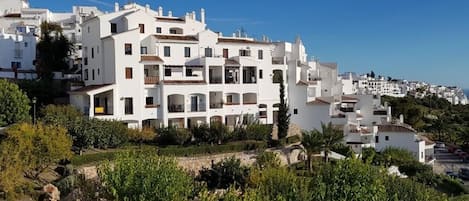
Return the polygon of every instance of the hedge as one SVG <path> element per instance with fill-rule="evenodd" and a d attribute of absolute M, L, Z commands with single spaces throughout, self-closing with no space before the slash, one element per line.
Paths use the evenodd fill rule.
<path fill-rule="evenodd" d="M 77 155 L 72 158 L 71 163 L 76 166 L 87 164 L 92 164 L 100 161 L 107 160 L 112 160 L 117 153 L 130 150 L 135 149 L 147 152 L 153 152 L 156 154 L 171 156 L 192 156 L 205 155 L 227 153 L 258 150 L 263 150 L 267 148 L 267 143 L 262 141 L 240 141 L 219 145 L 214 145 L 186 146 L 188 147 L 180 146 L 172 146 L 162 147 L 146 146 L 142 148 L 135 148 L 135 147 L 113 151 L 81 155 L 82 156 Z"/>

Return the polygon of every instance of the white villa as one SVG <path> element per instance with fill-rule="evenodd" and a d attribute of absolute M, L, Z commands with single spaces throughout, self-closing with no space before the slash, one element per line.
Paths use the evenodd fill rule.
<path fill-rule="evenodd" d="M 194 12 L 187 13 L 181 17 L 173 16 L 171 10 L 164 14 L 162 6 L 153 11 L 149 5 L 143 6 L 133 3 L 121 7 L 116 3 L 114 12 L 93 17 L 83 22 L 83 68 L 82 75 L 85 86 L 70 91 L 70 103 L 88 116 L 101 119 L 115 119 L 126 123 L 129 127 L 140 128 L 145 126 L 158 127 L 168 126 L 189 127 L 204 123 L 221 122 L 229 126 L 243 123 L 243 115 L 250 114 L 264 124 L 276 124 L 279 100 L 279 84 L 284 77 L 285 90 L 291 114 L 291 122 L 306 130 L 320 129 L 322 123 L 332 122 L 334 126 L 344 131 L 344 142 L 350 146 L 359 154 L 364 147 L 382 147 L 381 142 L 376 142 L 384 131 L 378 131 L 381 126 L 392 125 L 390 107 L 381 106 L 380 95 L 344 95 L 342 79 L 338 77 L 337 63 L 327 63 L 308 59 L 304 45 L 299 37 L 293 42 L 271 42 L 266 39 L 259 41 L 240 34 L 225 37 L 222 33 L 210 31 L 205 22 L 205 11 L 201 8 L 199 16 Z M 418 144 L 418 151 L 426 149 Z"/>
<path fill-rule="evenodd" d="M 15 76 L 21 79 L 30 79 L 35 77 L 35 68 L 33 62 L 36 57 L 36 45 L 40 31 L 40 24 L 45 21 L 57 23 L 61 25 L 64 34 L 69 40 L 75 44 L 76 53 L 70 57 L 70 67 L 77 72 L 81 69 L 82 48 L 81 41 L 82 29 L 80 24 L 88 18 L 97 15 L 104 14 L 95 7 L 83 6 L 73 6 L 71 13 L 55 13 L 43 8 L 30 8 L 29 0 L 4 0 L 0 2 L 0 43 L 3 47 L 0 51 L 0 77 L 5 77 L 12 78 Z"/>

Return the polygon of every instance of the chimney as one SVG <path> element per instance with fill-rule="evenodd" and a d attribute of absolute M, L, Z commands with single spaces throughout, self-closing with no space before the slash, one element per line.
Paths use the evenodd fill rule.
<path fill-rule="evenodd" d="M 403 114 L 400 114 L 399 118 L 399 122 L 400 124 L 404 124 L 404 118 Z"/>
<path fill-rule="evenodd" d="M 388 123 L 391 122 L 392 118 L 392 110 L 391 106 L 388 106 L 387 109 L 387 121 Z"/>
<path fill-rule="evenodd" d="M 158 16 L 163 16 L 163 9 L 160 5 L 158 8 Z"/>
<path fill-rule="evenodd" d="M 194 11 L 192 11 L 192 15 L 191 15 L 193 20 L 196 20 L 196 12 Z"/>
<path fill-rule="evenodd" d="M 145 12 L 147 12 L 148 13 L 150 9 L 150 5 L 148 4 L 146 4 L 145 7 Z"/>
<path fill-rule="evenodd" d="M 172 17 L 172 11 L 168 11 L 168 17 Z"/>
<path fill-rule="evenodd" d="M 201 23 L 205 24 L 205 10 L 202 8 L 200 11 L 201 15 L 200 13 L 200 19 Z"/>
<path fill-rule="evenodd" d="M 114 7 L 114 11 L 117 12 L 119 11 L 119 3 L 115 2 Z"/>

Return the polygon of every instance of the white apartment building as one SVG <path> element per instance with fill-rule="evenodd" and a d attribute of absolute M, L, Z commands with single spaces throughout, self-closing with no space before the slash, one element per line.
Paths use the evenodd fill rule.
<path fill-rule="evenodd" d="M 81 37 L 82 29 L 80 25 L 87 18 L 102 14 L 96 7 L 82 6 L 73 6 L 71 13 L 59 13 L 53 12 L 47 9 L 39 8 L 30 8 L 28 0 L 4 0 L 0 2 L 0 28 L 7 34 L 20 34 L 24 35 L 31 34 L 36 36 L 40 35 L 40 24 L 45 21 L 57 23 L 61 25 L 64 34 L 69 40 L 75 44 L 76 53 L 70 56 L 70 66 L 75 68 L 73 69 L 79 72 L 81 65 Z M 10 51 L 2 49 L 0 53 L 6 59 L 14 60 L 14 57 L 7 58 L 5 51 Z M 26 60 L 34 60 L 36 55 L 25 54 L 23 57 L 30 57 Z M 36 45 L 28 46 L 28 52 L 35 51 Z M 29 66 L 33 64 L 29 63 L 27 64 L 23 64 L 20 66 Z M 1 66 L 10 68 L 10 66 Z M 36 37 L 37 42 L 38 37 Z"/>
<path fill-rule="evenodd" d="M 386 80 L 385 77 L 380 77 L 376 78 L 370 77 L 366 75 L 361 75 L 358 79 L 353 82 L 357 84 L 355 84 L 351 87 L 355 87 L 357 88 L 351 91 L 356 93 L 357 94 L 364 94 L 379 95 L 383 95 L 395 97 L 403 97 L 406 95 L 406 91 L 402 88 L 400 83 L 396 81 Z M 348 89 L 351 86 L 347 86 Z"/>
<path fill-rule="evenodd" d="M 206 28 L 204 9 L 202 8 L 198 19 L 194 11 L 181 17 L 173 17 L 170 10 L 165 16 L 161 7 L 154 11 L 147 6 L 128 4 L 121 10 L 117 4 L 115 12 L 94 17 L 83 22 L 83 75 L 85 87 L 70 92 L 71 103 L 91 117 L 107 119 L 116 119 L 126 122 L 129 127 L 156 126 L 168 126 L 187 127 L 198 124 L 219 121 L 229 125 L 234 125 L 240 122 L 244 114 L 251 114 L 264 123 L 273 124 L 279 101 L 279 91 L 278 74 L 285 74 L 285 58 L 273 58 L 271 53 L 276 49 L 273 43 L 242 37 L 227 37 Z"/>
<path fill-rule="evenodd" d="M 36 54 L 36 45 L 37 37 L 33 33 L 29 32 L 22 33 L 18 32 L 13 34 L 5 33 L 3 28 L 0 31 L 0 47 L 2 47 L 0 55 L 0 78 L 32 79 L 36 77 L 35 69 L 34 65 L 34 61 Z"/>

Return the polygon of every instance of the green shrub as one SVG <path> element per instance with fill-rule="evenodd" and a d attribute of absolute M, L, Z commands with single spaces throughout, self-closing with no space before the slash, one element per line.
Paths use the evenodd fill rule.
<path fill-rule="evenodd" d="M 268 140 L 272 132 L 272 128 L 271 125 L 261 124 L 251 124 L 246 126 L 246 138 L 249 140 Z"/>
<path fill-rule="evenodd" d="M 76 188 L 79 183 L 78 178 L 79 180 L 78 175 L 70 175 L 54 183 L 54 185 L 58 188 L 60 192 L 62 197 L 64 197 L 66 196 Z"/>
<path fill-rule="evenodd" d="M 156 134 L 155 129 L 146 127 L 141 130 L 137 129 L 128 129 L 127 133 L 129 140 L 129 141 L 139 143 L 147 143 L 151 142 L 155 140 Z"/>
<path fill-rule="evenodd" d="M 244 187 L 246 183 L 246 180 L 249 174 L 249 168 L 241 165 L 241 161 L 233 156 L 234 157 L 227 158 L 217 163 L 212 165 L 211 169 L 204 168 L 200 171 L 197 180 L 203 181 L 207 183 L 208 188 L 212 189 L 217 188 L 227 188 L 231 185 L 234 185 L 236 187 Z"/>
<path fill-rule="evenodd" d="M 280 167 L 281 165 L 280 161 L 276 153 L 275 152 L 271 152 L 265 151 L 260 153 L 259 153 L 256 158 L 256 162 L 255 165 L 260 168 L 272 167 L 277 168 L 275 167 Z"/>
<path fill-rule="evenodd" d="M 184 128 L 167 127 L 163 128 L 157 129 L 157 136 L 156 140 L 159 145 L 183 145 L 187 143 L 188 143 L 191 138 L 191 134 L 188 130 Z"/>

